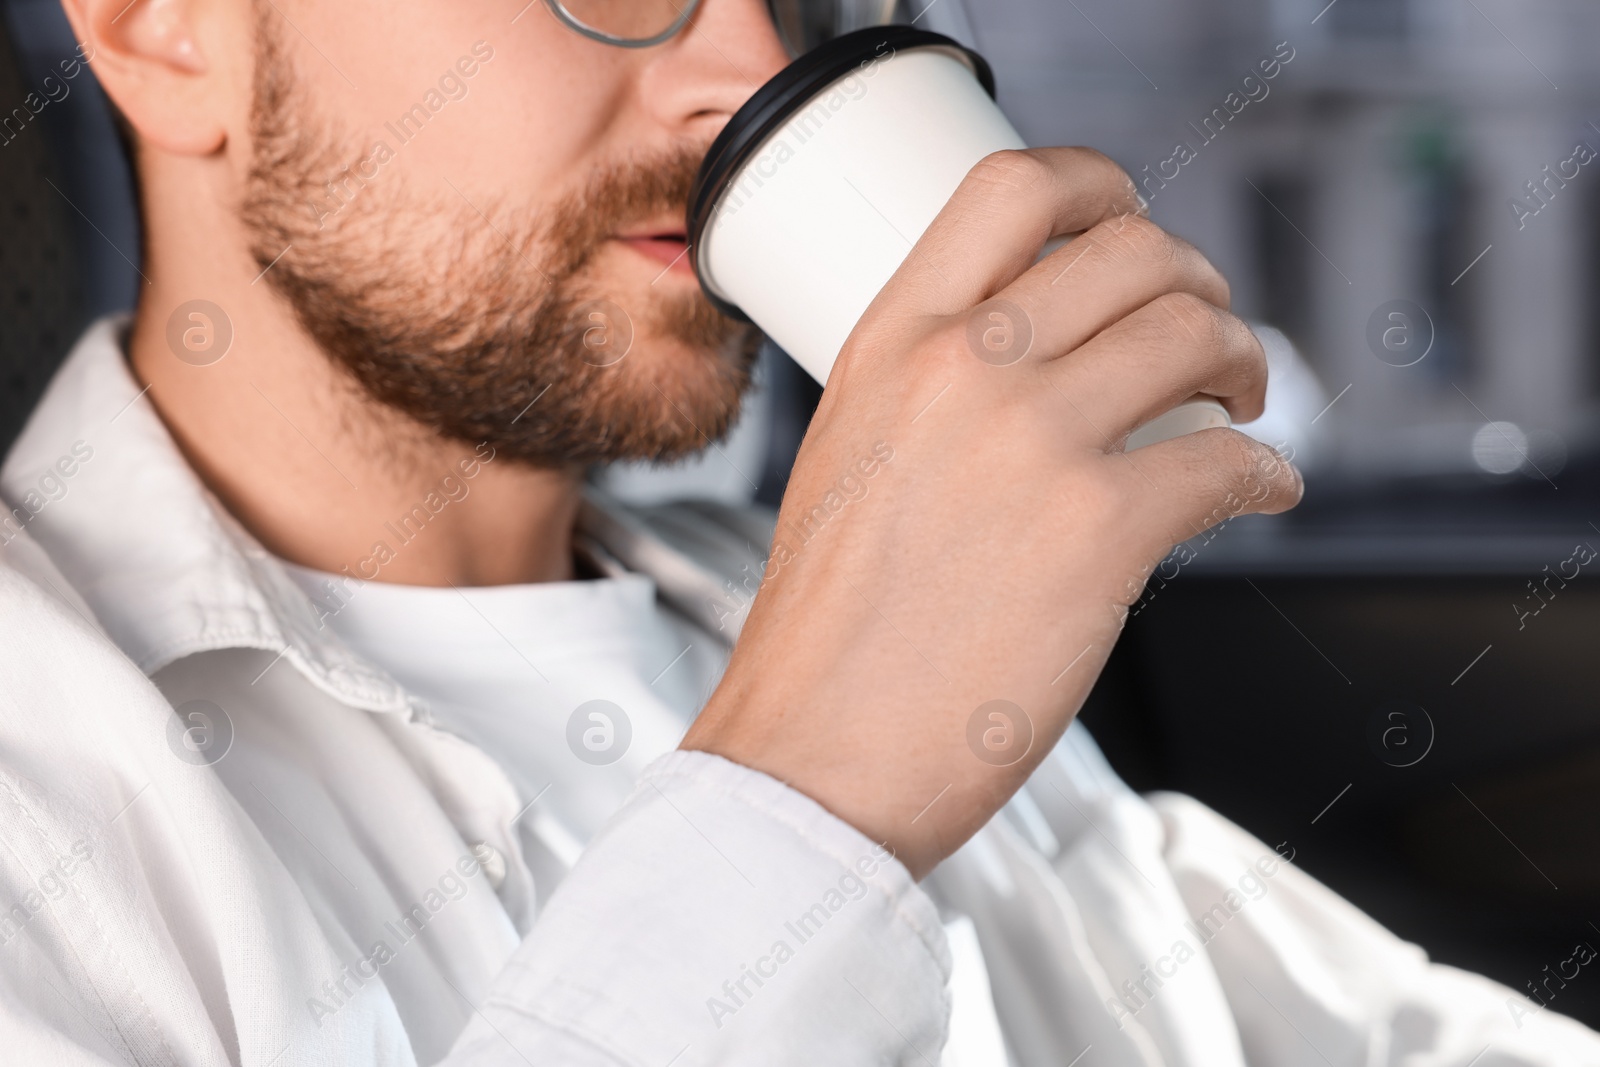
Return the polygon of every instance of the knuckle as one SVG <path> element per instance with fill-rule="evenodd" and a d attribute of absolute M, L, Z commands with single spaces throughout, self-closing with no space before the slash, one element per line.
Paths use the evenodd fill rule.
<path fill-rule="evenodd" d="M 1258 510 L 1284 494 L 1296 481 L 1290 467 L 1276 450 L 1237 431 L 1229 430 L 1235 439 L 1236 454 L 1232 457 L 1233 479 L 1231 490 L 1241 509 Z"/>
<path fill-rule="evenodd" d="M 1211 475 L 1209 482 L 1217 493 L 1234 493 L 1254 471 L 1258 462 L 1256 442 L 1241 432 L 1230 428 L 1216 428 L 1199 432 L 1208 439 L 1204 443 L 1204 450 Z"/>
<path fill-rule="evenodd" d="M 1230 312 L 1224 312 L 1225 319 L 1239 338 L 1246 358 L 1252 365 L 1265 369 L 1267 360 L 1264 344 L 1249 323 Z"/>
<path fill-rule="evenodd" d="M 1227 277 L 1213 267 L 1206 261 L 1213 284 L 1217 286 L 1219 297 L 1218 302 L 1220 307 L 1227 309 L 1232 309 L 1232 289 Z M 1193 255 L 1202 259 L 1197 249 Z"/>
<path fill-rule="evenodd" d="M 1239 350 L 1246 368 L 1249 380 L 1254 385 L 1264 385 L 1268 375 L 1268 365 L 1265 349 L 1259 338 L 1248 324 L 1230 314 L 1228 318 L 1240 341 Z"/>
<path fill-rule="evenodd" d="M 1123 261 L 1145 268 L 1165 272 L 1181 255 L 1179 242 L 1162 228 L 1139 215 L 1126 214 L 1098 223 L 1084 235 L 1106 259 L 1112 262 Z"/>
<path fill-rule="evenodd" d="M 1122 168 L 1103 152 L 1088 146 L 1077 145 L 1064 149 L 1074 159 L 1088 166 L 1104 167 L 1126 176 Z"/>
<path fill-rule="evenodd" d="M 1231 289 L 1225 277 L 1194 244 L 1178 236 L 1166 234 L 1167 250 L 1170 257 L 1170 266 L 1174 275 L 1185 279 L 1198 291 L 1208 291 L 1213 293 L 1212 301 L 1215 305 L 1225 309 L 1231 306 Z"/>
<path fill-rule="evenodd" d="M 1105 153 L 1088 146 L 1073 146 L 1069 151 L 1073 160 L 1087 170 L 1096 170 L 1104 172 L 1122 183 L 1131 194 L 1136 194 L 1137 188 L 1132 178 L 1123 167 Z"/>
<path fill-rule="evenodd" d="M 1142 216 L 1129 214 L 1110 223 L 1123 236 L 1148 255 L 1158 255 L 1169 259 L 1177 252 L 1178 240 L 1157 224 Z"/>
<path fill-rule="evenodd" d="M 1162 263 L 1171 262 L 1179 257 L 1180 241 L 1160 226 L 1146 218 L 1136 215 L 1127 215 L 1119 218 L 1116 223 L 1120 228 L 1120 233 L 1129 241 L 1142 257 Z"/>
<path fill-rule="evenodd" d="M 1210 266 L 1209 262 L 1194 244 L 1183 238 L 1162 229 L 1167 248 L 1174 259 L 1189 259 Z"/>
<path fill-rule="evenodd" d="M 1151 305 L 1164 324 L 1177 340 L 1190 342 L 1204 349 L 1220 348 L 1225 338 L 1225 328 L 1220 310 L 1199 297 L 1187 292 L 1174 292 L 1158 297 Z"/>
<path fill-rule="evenodd" d="M 951 315 L 937 320 L 908 354 L 908 367 L 923 380 L 940 386 L 952 382 L 960 382 L 964 391 L 969 384 L 981 384 L 986 388 L 993 387 L 998 379 L 985 372 L 1010 363 L 1001 347 L 995 355 L 984 347 L 983 327 L 974 328 L 973 319 L 980 309 L 974 309 L 966 313 Z"/>
<path fill-rule="evenodd" d="M 1267 451 L 1265 447 L 1247 435 L 1237 430 L 1228 429 L 1230 450 L 1228 462 L 1229 468 L 1236 486 L 1242 486 L 1251 479 L 1257 478 L 1264 467 L 1264 461 Z"/>
<path fill-rule="evenodd" d="M 1052 178 L 1052 168 L 1040 157 L 1025 150 L 1007 149 L 994 152 L 980 160 L 969 173 L 967 181 L 991 195 L 1015 196 L 1032 192 Z"/>
<path fill-rule="evenodd" d="M 1298 483 L 1298 479 L 1288 459 L 1276 449 L 1262 444 L 1261 452 L 1258 456 L 1255 474 L 1261 482 L 1268 486 L 1273 492 L 1290 491 L 1294 490 Z"/>
<path fill-rule="evenodd" d="M 1219 341 L 1230 364 L 1232 372 L 1248 382 L 1255 382 L 1258 375 L 1264 378 L 1266 363 L 1264 350 L 1248 323 L 1229 312 L 1207 304 L 1211 312 Z"/>

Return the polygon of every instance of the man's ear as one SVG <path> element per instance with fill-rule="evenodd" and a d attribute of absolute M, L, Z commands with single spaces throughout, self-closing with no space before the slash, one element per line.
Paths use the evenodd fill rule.
<path fill-rule="evenodd" d="M 220 3 L 215 0 L 62 0 L 68 18 L 102 86 L 146 145 L 175 154 L 196 156 L 214 153 L 226 143 L 228 117 L 241 109 L 230 96 L 238 91 L 240 79 L 223 76 L 219 52 L 230 44 L 248 49 L 251 24 L 231 28 L 227 22 L 243 4 Z"/>

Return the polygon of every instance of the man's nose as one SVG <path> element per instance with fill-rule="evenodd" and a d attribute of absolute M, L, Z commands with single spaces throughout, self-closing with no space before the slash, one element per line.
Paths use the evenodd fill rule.
<path fill-rule="evenodd" d="M 640 86 L 646 104 L 663 124 L 679 133 L 710 138 L 751 95 L 791 59 L 780 38 L 765 0 L 704 0 L 682 33 L 665 44 L 644 72 Z"/>

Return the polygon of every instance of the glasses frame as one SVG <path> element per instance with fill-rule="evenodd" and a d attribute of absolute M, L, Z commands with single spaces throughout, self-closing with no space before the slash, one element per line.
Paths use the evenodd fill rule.
<path fill-rule="evenodd" d="M 545 0 L 546 5 L 552 13 L 563 25 L 582 36 L 601 43 L 618 47 L 636 49 L 652 47 L 665 42 L 681 32 L 699 7 L 701 0 L 684 0 L 678 16 L 671 25 L 661 32 L 647 38 L 632 38 L 622 37 L 588 26 L 567 10 L 561 0 Z"/>

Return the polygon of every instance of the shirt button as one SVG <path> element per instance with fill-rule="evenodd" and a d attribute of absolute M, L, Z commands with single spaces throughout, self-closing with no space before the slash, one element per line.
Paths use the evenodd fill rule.
<path fill-rule="evenodd" d="M 468 843 L 474 855 L 484 872 L 492 889 L 498 891 L 504 883 L 507 873 L 507 863 L 502 853 L 484 841 L 478 841 Z"/>

